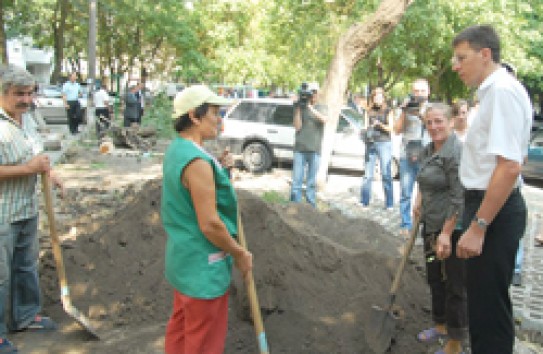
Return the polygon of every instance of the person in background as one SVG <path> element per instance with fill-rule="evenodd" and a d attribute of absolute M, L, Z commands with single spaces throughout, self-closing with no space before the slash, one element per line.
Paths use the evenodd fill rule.
<path fill-rule="evenodd" d="M 221 118 L 218 114 L 219 106 L 229 104 L 228 100 L 213 93 L 206 85 L 196 85 L 187 88 L 175 99 L 173 111 L 174 127 L 178 135 L 170 144 L 164 156 L 163 169 L 163 182 L 161 206 L 161 217 L 167 236 L 165 255 L 165 276 L 174 289 L 174 301 L 172 313 L 166 328 L 165 349 L 166 354 L 223 353 L 228 323 L 228 290 L 230 285 L 232 262 L 245 277 L 252 267 L 252 254 L 238 244 L 235 239 L 238 232 L 237 220 L 238 206 L 237 199 L 226 169 L 202 147 L 205 140 L 216 139 Z"/>
<path fill-rule="evenodd" d="M 462 144 L 452 130 L 452 120 L 450 106 L 440 103 L 432 103 L 427 109 L 425 115 L 425 125 L 432 141 L 422 151 L 420 167 L 417 177 L 419 189 L 413 210 L 414 217 L 419 216 L 423 226 L 422 231 L 424 242 L 424 254 L 426 262 L 426 274 L 432 298 L 432 318 L 435 323 L 434 327 L 421 331 L 416 338 L 421 342 L 427 343 L 442 339 L 447 339 L 444 348 L 435 354 L 462 354 L 462 342 L 467 334 L 467 300 L 465 284 L 465 260 L 457 258 L 455 247 L 462 232 L 461 221 L 464 189 L 459 179 L 458 172 L 462 148 Z"/>
<path fill-rule="evenodd" d="M 69 81 L 65 82 L 62 88 L 62 96 L 67 113 L 69 131 L 73 135 L 78 134 L 78 127 L 80 122 L 81 112 L 81 106 L 79 100 L 82 94 L 82 92 L 80 84 L 76 82 L 77 76 L 76 72 L 72 72 L 69 77 Z"/>
<path fill-rule="evenodd" d="M 412 194 L 414 189 L 415 181 L 419 168 L 419 155 L 426 143 L 425 136 L 426 135 L 422 118 L 426 110 L 430 93 L 428 81 L 424 79 L 416 79 L 412 85 L 412 96 L 401 104 L 402 112 L 394 124 L 394 132 L 397 134 L 402 134 L 402 142 L 400 154 L 400 209 L 401 218 L 400 231 L 401 235 L 405 237 L 407 236 L 412 226 L 411 213 Z"/>
<path fill-rule="evenodd" d="M 379 158 L 383 188 L 385 199 L 385 208 L 391 210 L 393 207 L 393 189 L 391 168 L 392 158 L 392 145 L 391 134 L 393 127 L 393 114 L 392 110 L 388 109 L 383 88 L 377 87 L 371 92 L 368 110 L 366 111 L 364 124 L 365 126 L 363 137 L 366 146 L 365 153 L 365 165 L 361 191 L 361 205 L 365 207 L 369 205 L 371 197 L 371 186 L 372 184 L 376 159 Z"/>
<path fill-rule="evenodd" d="M 110 99 L 106 86 L 103 83 L 98 90 L 94 94 L 94 99 L 96 122 L 96 131 L 98 138 L 101 138 L 105 130 L 109 129 L 111 122 L 110 114 L 111 110 Z"/>
<path fill-rule="evenodd" d="M 466 190 L 463 222 L 465 230 L 457 244 L 457 257 L 466 259 L 469 326 L 472 354 L 511 354 L 513 350 L 515 336 L 511 301 L 509 293 L 519 242 L 526 229 L 527 209 L 520 188 L 522 180 L 520 175 L 523 162 L 527 156 L 532 122 L 532 106 L 527 92 L 521 84 L 500 65 L 500 40 L 493 27 L 485 25 L 475 25 L 465 29 L 455 37 L 452 44 L 453 48 L 452 68 L 467 86 L 476 88 L 480 106 L 469 129 L 463 149 L 460 167 L 460 179 Z"/>
<path fill-rule="evenodd" d="M 40 315 L 41 307 L 38 261 L 40 249 L 38 237 L 38 194 L 37 187 L 38 175 L 48 173 L 53 183 L 62 189 L 62 182 L 52 171 L 49 157 L 43 153 L 43 147 L 32 116 L 27 113 L 33 100 L 36 80 L 28 71 L 13 65 L 0 66 L 0 286 L 0 353 L 18 353 L 17 349 L 7 338 L 8 331 L 37 330 L 54 330 L 57 326 L 50 318 Z"/>
<path fill-rule="evenodd" d="M 469 107 L 467 101 L 463 100 L 458 100 L 453 104 L 452 109 L 453 121 L 454 127 L 454 131 L 458 138 L 462 143 L 464 142 L 467 134 L 468 128 L 467 120 L 468 110 Z"/>
<path fill-rule="evenodd" d="M 138 87 L 135 85 L 129 87 L 129 91 L 127 93 L 125 97 L 124 122 L 124 127 L 129 127 L 133 124 L 138 124 L 139 107 L 139 103 L 135 95 Z"/>
<path fill-rule="evenodd" d="M 138 102 L 138 115 L 137 122 L 140 126 L 144 112 L 145 106 L 145 87 L 143 83 L 142 82 L 138 82 L 136 86 L 137 86 L 137 90 L 135 93 L 136 98 Z"/>
<path fill-rule="evenodd" d="M 324 128 L 324 125 L 327 121 L 327 106 L 318 103 L 318 92 L 317 87 L 308 87 L 307 90 L 311 92 L 310 96 L 304 98 L 302 94 L 295 104 L 293 124 L 295 129 L 295 140 L 293 164 L 291 196 L 290 200 L 297 203 L 301 202 L 302 196 L 302 186 L 305 172 L 307 166 L 306 183 L 306 191 L 305 195 L 307 202 L 316 208 L 316 177 L 319 166 L 321 146 Z"/>

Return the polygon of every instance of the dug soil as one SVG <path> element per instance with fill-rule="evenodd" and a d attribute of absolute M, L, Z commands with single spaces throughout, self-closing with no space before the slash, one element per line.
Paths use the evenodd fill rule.
<path fill-rule="evenodd" d="M 93 340 L 72 318 L 65 314 L 60 303 L 58 281 L 46 224 L 42 224 L 40 273 L 45 313 L 58 321 L 61 330 L 50 333 L 18 333 L 11 337 L 23 353 L 163 353 L 164 330 L 172 306 L 172 289 L 163 277 L 163 258 L 166 236 L 160 221 L 160 158 L 98 156 L 88 152 L 79 160 L 65 161 L 59 165 L 59 170 L 67 182 L 66 198 L 56 200 L 56 216 L 73 303 L 89 318 L 101 337 L 99 341 Z M 249 247 L 254 255 L 254 275 L 271 353 L 372 353 L 365 339 L 366 328 L 377 324 L 369 322 L 369 314 L 373 305 L 385 305 L 394 273 L 400 259 L 401 241 L 372 220 L 346 218 L 334 211 L 316 211 L 304 204 L 269 203 L 248 191 L 238 190 L 244 228 Z M 398 316 L 391 353 L 428 353 L 438 349 L 417 343 L 415 334 L 430 324 L 428 309 L 429 295 L 420 262 L 411 261 L 407 267 L 397 299 L 396 312 Z M 226 353 L 258 353 L 243 284 L 235 271 L 230 300 L 229 328 Z"/>

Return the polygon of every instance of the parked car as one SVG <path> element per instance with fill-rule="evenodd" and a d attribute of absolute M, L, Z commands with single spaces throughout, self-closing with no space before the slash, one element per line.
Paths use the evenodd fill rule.
<path fill-rule="evenodd" d="M 295 139 L 295 130 L 293 126 L 293 102 L 289 99 L 266 98 L 258 99 L 241 99 L 230 107 L 223 119 L 222 131 L 219 137 L 219 144 L 223 147 L 228 146 L 233 154 L 241 155 L 243 164 L 246 169 L 253 172 L 263 172 L 269 170 L 273 162 L 291 162 L 293 157 L 293 150 Z M 334 139 L 333 148 L 329 167 L 360 172 L 364 170 L 365 145 L 360 137 L 360 131 L 363 126 L 363 117 L 350 107 L 342 107 Z M 392 175 L 397 176 L 399 168 L 398 161 L 399 148 L 395 148 L 392 166 Z M 393 141 L 399 142 L 398 138 Z"/>
<path fill-rule="evenodd" d="M 523 166 L 522 171 L 522 176 L 529 178 L 543 179 L 543 128 L 540 128 L 533 131 L 532 134 L 528 153 L 528 157 L 526 162 Z"/>
<path fill-rule="evenodd" d="M 58 124 L 67 123 L 67 113 L 62 96 L 62 91 L 61 87 L 53 85 L 47 85 L 39 88 L 36 98 L 36 108 L 47 123 L 56 123 Z M 82 122 L 86 122 L 87 92 L 87 87 L 82 85 L 83 96 L 79 99 L 81 107 L 81 116 L 80 118 Z"/>

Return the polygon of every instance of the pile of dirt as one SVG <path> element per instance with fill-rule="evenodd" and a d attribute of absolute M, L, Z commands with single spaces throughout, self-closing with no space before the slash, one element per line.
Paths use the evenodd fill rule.
<path fill-rule="evenodd" d="M 336 212 L 320 213 L 304 204 L 276 204 L 268 203 L 246 191 L 238 191 L 246 237 L 255 261 L 255 278 L 269 343 L 273 353 L 370 353 L 364 337 L 369 312 L 373 304 L 384 305 L 399 256 L 399 241 L 373 221 L 362 219 L 347 219 Z M 54 352 L 67 352 L 75 347 L 85 353 L 158 353 L 162 351 L 164 327 L 171 308 L 172 290 L 163 277 L 163 261 L 166 236 L 162 228 L 159 214 L 161 189 L 159 179 L 145 185 L 124 208 L 115 212 L 106 220 L 87 218 L 86 225 L 92 231 L 64 244 L 65 263 L 75 305 L 89 317 L 103 338 L 101 342 L 88 342 L 84 334 L 62 310 L 52 254 L 46 248 L 41 260 L 41 274 L 45 312 L 60 321 L 63 331 L 48 338 Z M 419 269 L 411 263 L 407 268 L 397 302 L 401 309 L 402 318 L 398 320 L 392 353 L 423 352 L 428 349 L 415 341 L 415 333 L 429 324 L 429 316 L 425 308 L 430 298 Z M 256 343 L 248 312 L 244 286 L 236 276 L 231 292 L 231 310 L 226 353 L 256 353 Z M 26 336 L 14 339 L 24 349 Z M 66 220 L 71 224 L 84 223 L 80 220 Z"/>

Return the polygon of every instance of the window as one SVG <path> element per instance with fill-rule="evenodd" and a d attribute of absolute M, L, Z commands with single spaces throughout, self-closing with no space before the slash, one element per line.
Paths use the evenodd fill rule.
<path fill-rule="evenodd" d="M 271 124 L 281 125 L 286 126 L 292 126 L 293 122 L 293 106 L 289 105 L 277 105 L 272 118 Z"/>
<path fill-rule="evenodd" d="M 270 103 L 254 102 L 241 102 L 232 112 L 229 117 L 231 119 L 256 122 L 263 123 L 269 122 L 274 109 L 274 105 Z"/>

